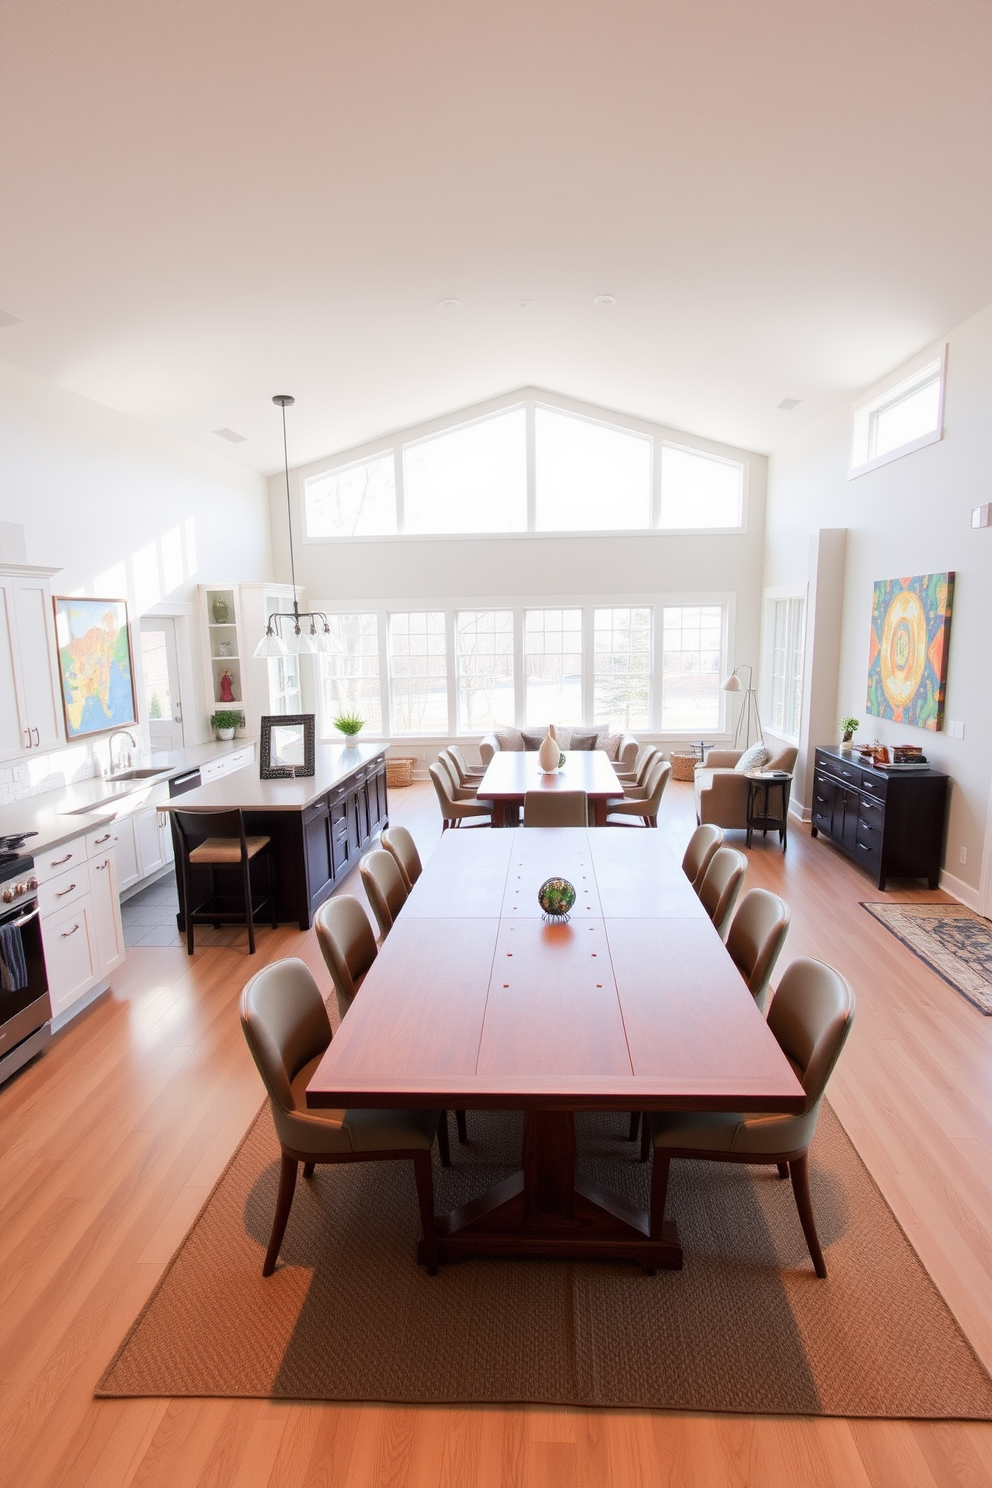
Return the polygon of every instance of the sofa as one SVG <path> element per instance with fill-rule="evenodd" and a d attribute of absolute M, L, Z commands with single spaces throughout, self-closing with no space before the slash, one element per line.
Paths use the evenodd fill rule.
<path fill-rule="evenodd" d="M 566 753 L 571 747 L 582 747 L 603 749 L 619 771 L 633 770 L 640 747 L 638 739 L 629 733 L 611 733 L 607 730 L 577 725 L 571 726 L 556 726 L 556 732 L 561 750 Z M 539 729 L 521 731 L 514 728 L 503 728 L 484 735 L 479 745 L 483 765 L 487 767 L 495 752 L 504 750 L 520 752 L 538 747 L 547 730 Z M 581 738 L 583 743 L 572 745 L 573 736 Z"/>
<path fill-rule="evenodd" d="M 710 823 L 729 829 L 747 829 L 748 776 L 734 768 L 744 751 L 720 750 L 709 750 L 702 765 L 696 767 L 694 786 L 697 822 Z M 782 770 L 792 774 L 798 754 L 797 747 L 789 746 L 770 752 L 770 757 L 758 767 L 764 770 Z"/>

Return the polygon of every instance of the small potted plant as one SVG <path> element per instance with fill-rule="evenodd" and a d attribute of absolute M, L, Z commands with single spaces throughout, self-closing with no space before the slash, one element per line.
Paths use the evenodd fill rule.
<path fill-rule="evenodd" d="M 229 740 L 234 738 L 236 729 L 244 725 L 244 715 L 241 709 L 219 709 L 211 715 L 210 724 L 214 727 L 218 740 Z"/>
<path fill-rule="evenodd" d="M 334 725 L 345 737 L 346 745 L 351 745 L 364 725 L 364 720 L 355 713 L 343 713 L 334 720 Z"/>
<path fill-rule="evenodd" d="M 841 749 L 845 752 L 850 752 L 852 744 L 853 736 L 859 726 L 859 720 L 852 716 L 846 716 L 841 718 L 838 725 L 842 732 Z"/>

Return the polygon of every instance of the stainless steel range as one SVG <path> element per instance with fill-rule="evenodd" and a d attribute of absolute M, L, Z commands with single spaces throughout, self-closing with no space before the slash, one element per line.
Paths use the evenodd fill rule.
<path fill-rule="evenodd" d="M 44 1049 L 51 1037 L 51 1009 L 43 950 L 33 858 L 0 841 L 0 1083 Z"/>

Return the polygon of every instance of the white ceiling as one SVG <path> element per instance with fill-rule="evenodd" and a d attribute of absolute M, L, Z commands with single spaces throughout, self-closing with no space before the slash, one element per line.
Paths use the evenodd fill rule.
<path fill-rule="evenodd" d="M 282 464 L 275 391 L 296 394 L 289 445 L 294 465 L 528 383 L 729 442 L 766 451 L 992 300 L 992 9 L 987 0 L 349 0 L 5 0 L 0 105 L 0 307 L 24 321 L 0 332 L 0 356 L 94 399 L 269 472 Z M 226 425 L 248 437 L 232 447 L 211 432 Z M 804 400 L 791 414 L 775 407 L 786 396 Z M 601 292 L 617 296 L 612 310 L 592 305 Z M 459 312 L 437 309 L 448 295 L 463 301 Z"/>

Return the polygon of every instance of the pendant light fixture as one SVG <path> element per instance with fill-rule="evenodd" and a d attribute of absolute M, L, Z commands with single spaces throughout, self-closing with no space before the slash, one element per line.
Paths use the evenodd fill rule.
<path fill-rule="evenodd" d="M 321 612 L 300 612 L 298 604 L 292 526 L 292 507 L 290 490 L 286 420 L 286 409 L 296 403 L 292 395 L 275 395 L 271 401 L 282 409 L 285 482 L 293 604 L 291 612 L 274 612 L 268 616 L 265 633 L 252 654 L 257 658 L 312 654 L 331 651 L 332 641 L 327 616 Z M 281 622 L 292 622 L 283 628 Z"/>

